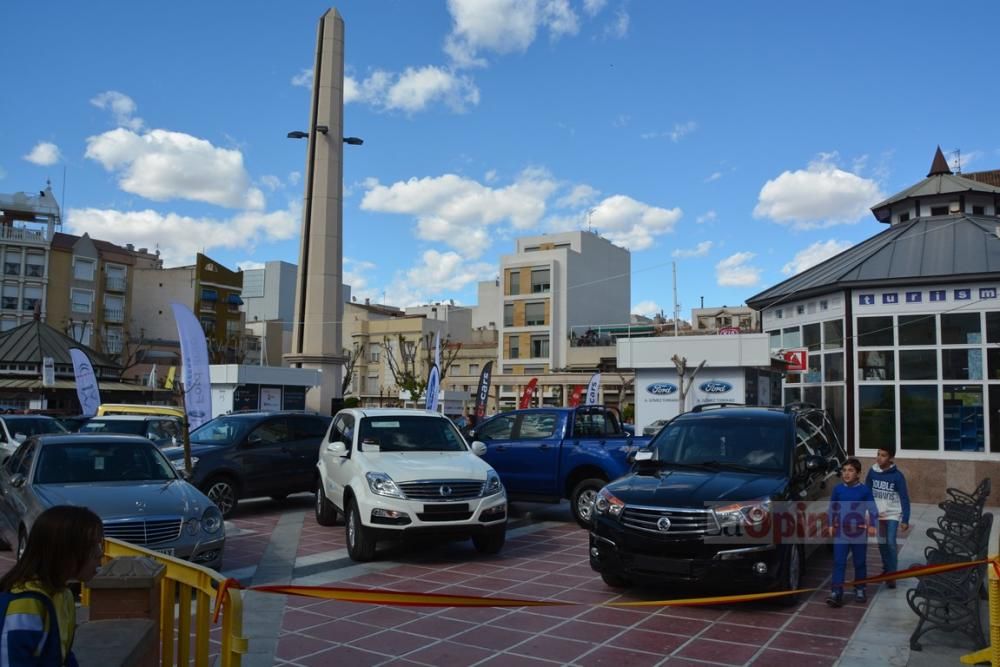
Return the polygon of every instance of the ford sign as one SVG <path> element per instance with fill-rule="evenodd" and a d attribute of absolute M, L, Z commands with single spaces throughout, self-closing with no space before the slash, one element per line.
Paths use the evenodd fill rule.
<path fill-rule="evenodd" d="M 733 386 L 727 382 L 715 380 L 711 380 L 703 383 L 699 386 L 700 391 L 711 394 L 719 394 L 726 393 L 732 390 Z"/>
<path fill-rule="evenodd" d="M 648 393 L 656 395 L 669 395 L 675 393 L 677 390 L 677 386 L 673 384 L 665 382 L 658 383 L 649 384 L 646 388 Z"/>

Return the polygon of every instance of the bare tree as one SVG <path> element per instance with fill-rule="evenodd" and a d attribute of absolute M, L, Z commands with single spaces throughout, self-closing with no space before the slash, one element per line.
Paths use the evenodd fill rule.
<path fill-rule="evenodd" d="M 352 381 L 355 367 L 359 359 L 363 356 L 365 347 L 364 343 L 355 343 L 353 350 L 346 348 L 342 349 L 347 361 L 344 366 L 343 373 L 341 395 L 347 397 Z"/>
<path fill-rule="evenodd" d="M 686 412 L 686 397 L 696 375 L 706 364 L 707 360 L 701 361 L 698 365 L 690 374 L 690 376 L 687 375 L 687 359 L 674 354 L 671 358 L 677 370 L 679 379 L 680 390 L 678 413 Z"/>
<path fill-rule="evenodd" d="M 132 336 L 127 329 L 123 328 L 121 351 L 117 355 L 112 355 L 122 367 L 122 376 L 124 376 L 126 371 L 134 367 L 143 362 L 143 354 L 149 348 L 145 336 L 145 330 L 141 327 L 137 336 Z"/>
<path fill-rule="evenodd" d="M 462 342 L 450 344 L 450 334 L 446 334 L 441 341 L 441 356 L 439 368 L 440 380 L 443 383 L 448 371 L 455 361 L 462 347 Z M 426 367 L 429 369 L 433 363 L 434 357 L 434 334 L 430 333 L 423 335 L 421 339 L 426 351 Z"/>
<path fill-rule="evenodd" d="M 629 390 L 633 388 L 635 380 L 634 376 L 627 379 L 623 373 L 618 372 L 619 383 L 620 389 L 618 399 L 618 411 L 620 415 L 624 415 L 624 408 L 626 395 Z"/>
<path fill-rule="evenodd" d="M 415 402 L 419 402 L 422 397 L 427 385 L 426 375 L 418 367 L 419 341 L 407 340 L 403 334 L 398 334 L 395 351 L 390 337 L 384 337 L 383 344 L 386 351 L 386 358 L 389 369 L 397 387 L 410 392 L 410 399 Z M 398 351 L 398 359 L 395 352 Z"/>

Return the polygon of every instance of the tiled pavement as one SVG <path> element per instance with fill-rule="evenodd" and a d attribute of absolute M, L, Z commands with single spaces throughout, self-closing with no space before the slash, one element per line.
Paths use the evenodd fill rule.
<path fill-rule="evenodd" d="M 697 594 L 691 591 L 630 590 L 622 594 L 606 586 L 587 564 L 587 533 L 556 513 L 547 515 L 548 521 L 517 521 L 500 556 L 478 555 L 469 542 L 380 547 L 378 569 L 345 563 L 344 526 L 318 527 L 304 499 L 292 498 L 286 506 L 271 503 L 243 511 L 233 522 L 241 531 L 227 543 L 227 567 L 247 567 L 244 552 L 263 553 L 267 526 L 273 527 L 281 513 L 300 512 L 303 520 L 294 580 L 303 583 L 440 593 L 544 599 L 578 603 L 570 606 L 511 609 L 400 608 L 288 597 L 272 663 L 291 667 L 330 664 L 371 665 L 758 665 L 834 665 L 865 613 L 865 607 L 851 604 L 834 611 L 825 606 L 825 590 L 817 591 L 792 609 L 769 604 L 749 604 L 718 607 L 618 609 L 594 606 L 600 601 L 650 600 Z M 830 569 L 830 557 L 822 548 L 809 559 L 804 585 L 825 587 Z M 874 546 L 869 561 L 878 563 Z M 332 567 L 322 571 L 324 561 Z"/>

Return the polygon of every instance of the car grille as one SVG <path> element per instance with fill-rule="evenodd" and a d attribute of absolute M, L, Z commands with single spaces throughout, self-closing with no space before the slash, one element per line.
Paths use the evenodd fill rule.
<path fill-rule="evenodd" d="M 139 545 L 153 545 L 171 541 L 177 538 L 180 534 L 183 523 L 182 518 L 164 518 L 162 519 L 138 519 L 104 522 L 104 535 Z"/>
<path fill-rule="evenodd" d="M 702 535 L 718 532 L 719 528 L 713 511 L 709 509 L 695 509 L 631 506 L 627 505 L 622 513 L 621 521 L 626 527 L 667 536 L 694 535 Z M 669 519 L 669 527 L 664 531 L 659 524 L 661 518 Z"/>
<path fill-rule="evenodd" d="M 400 489 L 407 498 L 413 500 L 442 502 L 468 500 L 482 496 L 484 482 L 476 480 L 430 480 L 398 483 Z"/>

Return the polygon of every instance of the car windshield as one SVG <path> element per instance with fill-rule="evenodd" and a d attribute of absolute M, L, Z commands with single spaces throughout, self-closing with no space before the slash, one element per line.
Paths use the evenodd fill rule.
<path fill-rule="evenodd" d="M 112 433 L 146 435 L 146 424 L 144 420 L 105 420 L 98 417 L 91 420 L 80 429 L 81 433 Z"/>
<path fill-rule="evenodd" d="M 11 434 L 23 434 L 26 436 L 55 433 L 67 433 L 68 431 L 57 421 L 53 419 L 25 416 L 27 417 L 6 417 L 7 426 Z"/>
<path fill-rule="evenodd" d="M 211 420 L 190 433 L 190 439 L 191 443 L 208 444 L 220 444 L 233 443 L 241 440 L 254 422 L 246 417 L 223 416 Z"/>
<path fill-rule="evenodd" d="M 366 446 L 375 445 L 379 447 L 381 452 L 416 452 L 466 451 L 467 447 L 461 436 L 449 420 L 442 418 L 419 416 L 394 415 L 365 418 L 361 420 L 359 433 L 360 449 L 365 450 Z"/>
<path fill-rule="evenodd" d="M 35 474 L 35 484 L 102 483 L 124 481 L 167 481 L 176 479 L 176 472 L 153 445 L 141 442 L 117 443 L 95 442 L 94 443 L 54 444 L 42 446 Z"/>
<path fill-rule="evenodd" d="M 729 418 L 707 418 L 703 419 L 677 420 L 659 432 L 649 446 L 654 453 L 653 460 L 664 464 L 693 465 L 704 465 L 766 471 L 786 471 L 788 467 L 788 425 L 780 420 L 766 421 Z"/>

